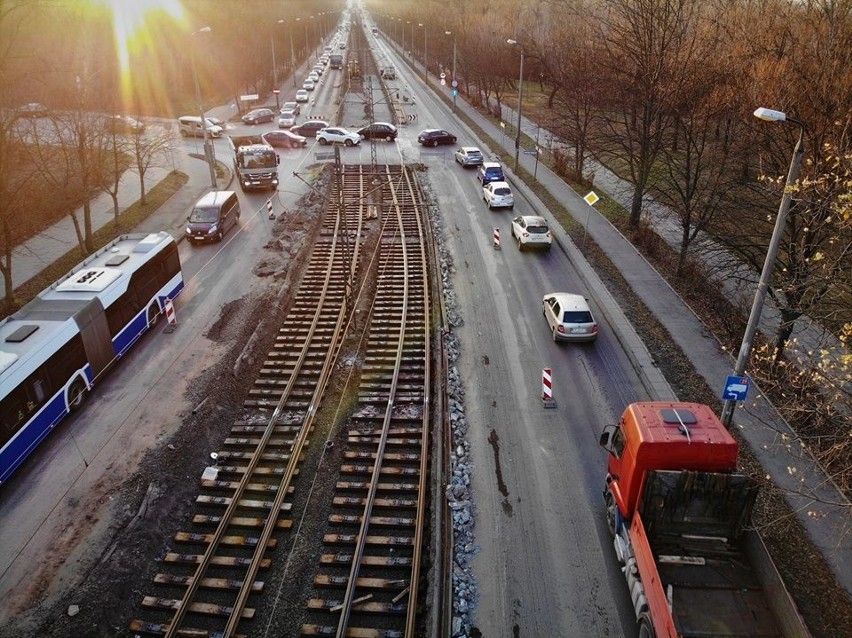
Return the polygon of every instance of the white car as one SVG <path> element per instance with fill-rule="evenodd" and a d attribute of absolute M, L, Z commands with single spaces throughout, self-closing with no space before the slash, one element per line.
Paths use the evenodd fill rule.
<path fill-rule="evenodd" d="M 552 243 L 552 236 L 546 221 L 542 217 L 536 216 L 519 216 L 512 220 L 511 229 L 512 237 L 516 239 L 519 250 L 524 250 L 526 246 L 550 250 Z"/>
<path fill-rule="evenodd" d="M 503 181 L 495 181 L 484 185 L 482 191 L 484 200 L 490 209 L 503 207 L 512 209 L 514 205 L 513 194 L 508 184 Z"/>
<path fill-rule="evenodd" d="M 312 81 L 316 84 L 319 80 L 319 75 L 316 71 L 312 71 L 311 74 L 310 72 L 307 79 Z"/>
<path fill-rule="evenodd" d="M 296 114 L 292 111 L 284 111 L 279 114 L 278 121 L 278 128 L 289 128 L 296 124 Z"/>
<path fill-rule="evenodd" d="M 303 89 L 299 89 L 296 93 L 296 103 L 300 102 L 305 103 L 309 101 L 309 95 L 307 90 Z"/>
<path fill-rule="evenodd" d="M 335 127 L 328 127 L 317 132 L 316 137 L 319 144 L 324 145 L 336 143 L 342 143 L 346 146 L 350 147 L 361 143 L 361 138 L 358 134 L 343 128 Z"/>
<path fill-rule="evenodd" d="M 455 152 L 455 160 L 464 167 L 473 166 L 479 166 L 483 164 L 484 158 L 479 148 L 475 147 L 460 147 Z"/>
<path fill-rule="evenodd" d="M 315 88 L 315 82 L 309 78 L 303 82 L 303 89 L 309 91 L 313 91 Z"/>
<path fill-rule="evenodd" d="M 544 296 L 542 302 L 542 310 L 552 334 L 553 341 L 594 342 L 598 335 L 598 326 L 592 314 L 587 301 L 582 295 L 567 293 L 553 292 Z"/>

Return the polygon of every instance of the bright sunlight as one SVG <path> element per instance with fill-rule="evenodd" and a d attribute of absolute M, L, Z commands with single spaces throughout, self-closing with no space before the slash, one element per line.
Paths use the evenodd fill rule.
<path fill-rule="evenodd" d="M 156 47 L 155 37 L 145 28 L 158 17 L 166 16 L 181 22 L 184 18 L 184 10 L 180 0 L 95 0 L 111 9 L 117 57 L 119 63 L 121 91 L 125 98 L 131 94 L 130 59 L 131 53 L 142 54 Z"/>

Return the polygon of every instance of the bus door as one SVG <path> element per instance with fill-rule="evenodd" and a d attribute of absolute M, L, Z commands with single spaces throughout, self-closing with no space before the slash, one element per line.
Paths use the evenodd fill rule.
<path fill-rule="evenodd" d="M 103 306 L 100 300 L 95 298 L 74 314 L 74 318 L 79 327 L 84 348 L 95 378 L 111 364 L 116 356 Z"/>

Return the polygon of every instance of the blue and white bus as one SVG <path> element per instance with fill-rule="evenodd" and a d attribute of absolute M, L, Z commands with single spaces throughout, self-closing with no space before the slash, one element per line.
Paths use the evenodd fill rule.
<path fill-rule="evenodd" d="M 89 392 L 107 369 L 127 352 L 146 330 L 154 325 L 164 311 L 166 301 L 175 299 L 184 285 L 176 242 L 169 233 L 123 235 L 89 257 L 15 313 L 0 322 L 0 484 L 6 481 L 36 447 L 67 414 L 80 408 Z"/>

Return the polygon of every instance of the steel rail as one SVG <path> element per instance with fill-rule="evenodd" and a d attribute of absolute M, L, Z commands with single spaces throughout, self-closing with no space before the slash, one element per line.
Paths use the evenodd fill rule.
<path fill-rule="evenodd" d="M 327 258 L 325 275 L 323 286 L 309 330 L 295 365 L 251 459 L 213 535 L 166 631 L 166 638 L 177 636 L 206 573 L 211 564 L 258 466 L 262 455 L 273 433 L 284 406 L 289 399 L 299 377 L 320 322 L 334 269 L 345 211 L 338 207 L 330 253 Z M 261 533 L 261 540 L 257 544 L 247 571 L 221 637 L 226 638 L 233 635 L 240 620 L 277 519 L 282 504 L 294 476 L 301 452 L 310 431 L 309 423 L 305 423 L 299 433 L 284 474 L 281 479 L 274 501 Z M 346 322 L 347 305 L 340 304 L 334 335 L 321 374 L 322 383 L 316 386 L 305 420 L 311 423 L 323 389 L 331 373 Z M 350 280 L 354 274 L 355 260 L 351 260 L 349 265 Z M 361 231 L 362 217 L 359 214 L 358 237 Z"/>

